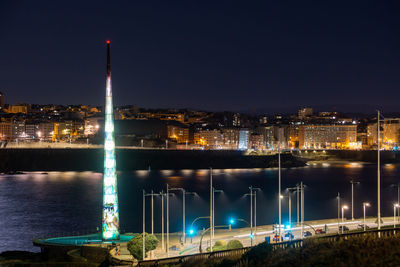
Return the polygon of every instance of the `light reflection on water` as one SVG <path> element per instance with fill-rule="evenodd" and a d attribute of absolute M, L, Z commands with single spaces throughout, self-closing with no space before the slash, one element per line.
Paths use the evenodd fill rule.
<path fill-rule="evenodd" d="M 90 172 L 51 172 L 47 173 L 35 172 L 16 175 L 0 175 L 0 235 L 3 239 L 0 243 L 0 251 L 15 249 L 33 250 L 31 243 L 32 237 L 51 234 L 93 229 L 100 225 L 101 219 L 102 185 L 102 174 Z M 282 191 L 288 187 L 292 187 L 302 180 L 306 184 L 305 197 L 305 220 L 337 217 L 336 196 L 339 191 L 343 198 L 342 203 L 351 204 L 351 193 L 350 179 L 356 179 L 362 183 L 355 186 L 355 216 L 362 216 L 361 202 L 368 201 L 372 206 L 367 212 L 371 214 L 376 211 L 376 165 L 357 163 L 313 163 L 306 167 L 282 169 Z M 189 191 L 198 192 L 198 197 L 188 196 L 185 201 L 188 226 L 195 217 L 209 215 L 209 169 L 198 170 L 163 170 L 119 172 L 118 182 L 121 228 L 126 231 L 137 232 L 141 229 L 142 190 L 158 192 L 166 189 L 166 182 L 172 187 L 183 187 Z M 225 191 L 216 197 L 216 224 L 224 224 L 229 216 L 249 219 L 249 199 L 243 195 L 248 193 L 248 187 L 252 185 L 263 190 L 257 194 L 257 224 L 271 224 L 277 220 L 277 169 L 228 169 L 214 170 L 214 187 Z M 391 216 L 393 212 L 392 202 L 397 198 L 397 190 L 389 185 L 400 182 L 399 164 L 384 164 L 382 168 L 382 216 Z M 170 214 L 171 231 L 178 231 L 181 227 L 182 197 L 180 192 L 176 192 L 170 200 L 171 207 Z M 155 230 L 159 231 L 161 197 L 155 197 Z M 283 202 L 283 219 L 287 219 L 287 196 Z M 291 203 L 295 207 L 296 198 L 294 195 Z M 292 218 L 296 218 L 294 207 Z M 198 227 L 206 227 L 206 222 Z"/>

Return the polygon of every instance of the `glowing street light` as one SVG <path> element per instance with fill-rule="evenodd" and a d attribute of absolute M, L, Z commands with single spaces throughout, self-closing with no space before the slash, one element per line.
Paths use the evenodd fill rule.
<path fill-rule="evenodd" d="M 342 227 L 341 231 L 343 235 L 344 229 L 344 210 L 347 210 L 348 208 L 348 206 L 347 205 L 343 205 L 342 208 Z"/>
<path fill-rule="evenodd" d="M 397 203 L 396 202 L 393 206 L 394 210 L 394 217 L 393 226 L 395 229 L 396 225 L 396 211 L 398 207 L 399 209 L 400 205 Z"/>
<path fill-rule="evenodd" d="M 363 205 L 363 215 L 364 219 L 363 221 L 364 231 L 366 231 L 366 207 L 370 207 L 370 204 L 368 202 L 364 202 Z"/>

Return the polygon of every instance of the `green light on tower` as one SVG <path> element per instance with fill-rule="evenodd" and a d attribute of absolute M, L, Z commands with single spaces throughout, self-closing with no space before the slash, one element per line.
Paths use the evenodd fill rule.
<path fill-rule="evenodd" d="M 113 110 L 112 95 L 111 78 L 110 55 L 110 41 L 107 41 L 107 69 L 106 92 L 105 126 L 104 160 L 103 189 L 103 205 L 102 228 L 102 237 L 103 241 L 119 240 L 120 236 L 119 229 L 119 212 L 118 203 L 117 184 L 116 163 L 115 152 L 114 129 Z"/>

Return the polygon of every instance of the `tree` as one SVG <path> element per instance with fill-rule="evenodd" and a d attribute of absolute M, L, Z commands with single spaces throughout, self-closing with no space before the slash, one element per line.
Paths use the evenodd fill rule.
<path fill-rule="evenodd" d="M 243 248 L 243 244 L 238 240 L 230 240 L 227 244 L 226 248 L 229 250 L 232 249 L 236 249 Z"/>
<path fill-rule="evenodd" d="M 143 234 L 138 234 L 128 242 L 127 247 L 132 256 L 138 260 L 143 260 Z M 147 252 L 154 250 L 157 246 L 159 241 L 158 240 L 155 235 L 151 234 L 145 233 L 145 252 L 147 257 Z"/>

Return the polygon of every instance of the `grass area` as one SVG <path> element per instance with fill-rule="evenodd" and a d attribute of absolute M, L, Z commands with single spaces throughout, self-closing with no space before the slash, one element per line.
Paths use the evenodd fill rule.
<path fill-rule="evenodd" d="M 213 266 L 223 267 L 230 266 L 236 266 L 240 267 L 245 266 L 269 266 L 273 267 L 284 266 L 302 266 L 306 267 L 317 266 L 400 266 L 400 233 L 394 236 L 378 238 L 370 233 L 361 237 L 349 237 L 346 239 L 340 239 L 335 241 L 319 238 L 310 238 L 305 240 L 303 247 L 299 248 L 279 249 L 273 250 L 271 245 L 264 243 L 258 245 L 253 248 L 240 257 L 236 258 L 212 259 L 204 261 L 192 262 L 189 264 L 183 264 L 180 266 L 202 266 L 206 267 Z"/>

